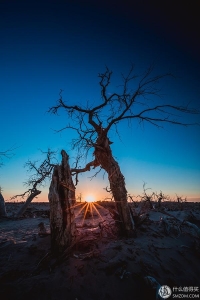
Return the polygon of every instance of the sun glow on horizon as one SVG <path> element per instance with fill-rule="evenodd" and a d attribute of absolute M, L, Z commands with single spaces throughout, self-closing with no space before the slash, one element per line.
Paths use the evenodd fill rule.
<path fill-rule="evenodd" d="M 87 195 L 86 194 L 85 201 L 89 203 L 94 202 L 96 201 L 94 196 L 90 194 L 91 195 Z"/>

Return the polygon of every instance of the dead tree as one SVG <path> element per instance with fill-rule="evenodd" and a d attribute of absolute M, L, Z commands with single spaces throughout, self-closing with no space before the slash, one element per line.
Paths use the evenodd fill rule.
<path fill-rule="evenodd" d="M 6 217 L 7 216 L 5 204 L 4 198 L 1 192 L 2 190 L 0 186 L 0 219 L 2 217 Z"/>
<path fill-rule="evenodd" d="M 41 191 L 37 189 L 38 186 L 42 186 L 44 184 L 45 180 L 51 176 L 55 164 L 52 164 L 52 159 L 53 161 L 54 157 L 55 152 L 54 152 L 49 149 L 47 150 L 49 151 L 45 152 L 46 156 L 45 160 L 37 167 L 37 162 L 32 162 L 29 160 L 25 165 L 25 167 L 27 167 L 29 172 L 35 171 L 34 172 L 34 174 L 30 176 L 28 180 L 25 184 L 26 186 L 30 187 L 29 189 L 22 194 L 13 196 L 11 199 L 15 199 L 19 197 L 23 198 L 27 196 L 26 202 L 22 205 L 18 212 L 17 212 L 15 217 L 17 218 L 21 217 L 23 213 L 24 213 L 31 202 L 31 201 L 41 193 Z"/>
<path fill-rule="evenodd" d="M 2 189 L 0 186 L 0 217 L 6 217 L 7 215 L 6 209 L 5 202 L 4 198 L 2 194 Z M 0 152 L 0 167 L 4 166 L 3 165 L 3 158 L 11 158 L 13 155 L 13 150 L 15 149 L 11 148 L 10 149 L 3 151 Z"/>
<path fill-rule="evenodd" d="M 152 189 L 150 188 L 145 188 L 146 183 L 144 183 L 143 186 L 143 194 L 142 196 L 138 195 L 137 198 L 138 196 L 141 200 L 141 209 L 139 214 L 144 213 L 144 211 L 148 211 L 149 209 L 153 209 L 154 207 L 153 208 L 153 203 L 152 203 L 155 196 L 155 193 L 153 192 L 150 194 L 152 195 L 148 194 L 147 195 L 147 190 Z"/>
<path fill-rule="evenodd" d="M 50 206 L 50 216 L 51 238 L 51 249 L 52 253 L 57 254 L 63 253 L 71 244 L 75 235 L 75 220 L 73 206 L 75 198 L 75 187 L 72 180 L 70 167 L 68 161 L 69 157 L 63 149 L 61 152 L 62 157 L 62 161 L 61 165 L 57 165 L 54 167 L 51 184 L 49 190 L 49 195 L 48 195 Z"/>
<path fill-rule="evenodd" d="M 155 196 L 157 199 L 157 207 L 160 208 L 161 207 L 161 203 L 162 201 L 166 201 L 170 200 L 169 196 L 162 193 L 164 192 L 160 191 L 160 192 L 158 195 L 156 191 Z"/>
<path fill-rule="evenodd" d="M 183 198 L 183 196 L 178 196 L 176 193 L 176 200 L 178 203 L 182 203 L 187 202 L 187 198 Z"/>
<path fill-rule="evenodd" d="M 127 192 L 125 184 L 125 179 L 116 160 L 114 159 L 110 145 L 112 144 L 109 138 L 109 133 L 113 126 L 118 134 L 117 127 L 121 122 L 127 121 L 129 126 L 131 121 L 136 120 L 140 122 L 146 122 L 158 127 L 163 127 L 159 124 L 168 123 L 187 126 L 191 124 L 181 122 L 174 118 L 174 112 L 196 114 L 200 112 L 195 109 L 190 108 L 187 106 L 177 106 L 169 104 L 156 103 L 152 101 L 152 97 L 159 95 L 159 90 L 156 85 L 158 81 L 171 74 L 167 74 L 155 76 L 152 75 L 153 69 L 149 68 L 144 75 L 138 77 L 133 74 L 133 66 L 127 76 L 122 75 L 122 83 L 120 92 L 110 93 L 109 88 L 112 72 L 107 67 L 105 73 L 99 74 L 101 94 L 101 102 L 93 107 L 87 103 L 86 105 L 75 105 L 64 101 L 62 97 L 62 90 L 57 104 L 49 109 L 49 112 L 56 114 L 61 108 L 67 113 L 67 119 L 71 121 L 63 128 L 57 131 L 68 129 L 72 129 L 77 132 L 78 138 L 73 141 L 73 147 L 77 149 L 79 157 L 82 155 L 87 154 L 90 149 L 93 149 L 94 160 L 90 162 L 83 168 L 79 169 L 75 168 L 71 170 L 73 175 L 76 175 L 76 184 L 78 181 L 77 173 L 88 171 L 92 168 L 100 167 L 107 172 L 111 190 L 120 216 L 122 233 L 126 235 L 131 235 L 134 230 L 134 222 L 130 212 L 127 200 Z M 135 82 L 134 89 L 129 88 L 132 82 Z"/>
<path fill-rule="evenodd" d="M 183 211 L 183 204 L 187 202 L 187 197 L 183 198 L 183 196 L 178 196 L 176 193 L 176 201 L 177 201 L 181 211 L 182 209 Z"/>

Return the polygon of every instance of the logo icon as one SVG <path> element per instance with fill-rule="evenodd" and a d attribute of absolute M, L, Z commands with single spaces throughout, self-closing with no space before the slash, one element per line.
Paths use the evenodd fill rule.
<path fill-rule="evenodd" d="M 158 291 L 159 296 L 163 298 L 164 299 L 166 299 L 170 297 L 172 293 L 172 291 L 170 287 L 166 285 L 164 285 L 160 287 Z"/>

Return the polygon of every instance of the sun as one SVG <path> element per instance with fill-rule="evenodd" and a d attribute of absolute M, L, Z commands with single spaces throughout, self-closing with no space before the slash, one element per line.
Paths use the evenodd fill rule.
<path fill-rule="evenodd" d="M 85 197 L 85 201 L 91 203 L 91 202 L 95 202 L 95 197 L 94 196 L 90 194 L 91 195 L 88 195 Z"/>

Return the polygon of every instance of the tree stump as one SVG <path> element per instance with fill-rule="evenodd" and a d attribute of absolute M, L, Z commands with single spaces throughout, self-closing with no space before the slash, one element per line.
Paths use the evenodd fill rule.
<path fill-rule="evenodd" d="M 72 180 L 70 167 L 68 161 L 69 157 L 66 152 L 63 150 L 61 151 L 62 159 L 61 165 L 56 165 L 53 170 L 52 179 L 49 190 L 49 195 L 48 195 L 50 206 L 50 218 L 51 240 L 51 250 L 53 254 L 60 254 L 70 246 L 74 238 L 75 234 L 75 222 L 74 211 L 73 207 L 75 196 L 75 188 Z"/>
<path fill-rule="evenodd" d="M 5 206 L 5 202 L 2 194 L 1 193 L 0 191 L 0 217 L 6 217 L 7 215 Z"/>

